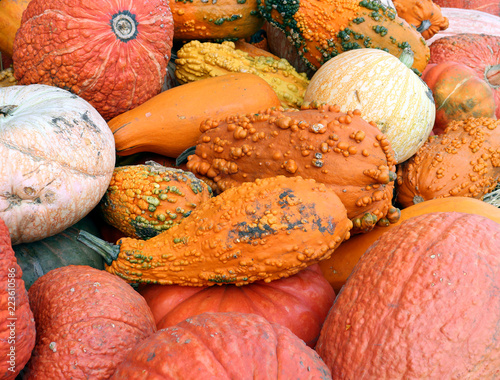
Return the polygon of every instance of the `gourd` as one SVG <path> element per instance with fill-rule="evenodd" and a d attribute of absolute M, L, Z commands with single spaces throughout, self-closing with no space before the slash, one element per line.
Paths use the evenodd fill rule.
<path fill-rule="evenodd" d="M 12 248 L 9 231 L 4 221 L 0 217 L 0 285 L 2 290 L 0 300 L 0 319 L 2 323 L 0 330 L 0 353 L 2 360 L 0 363 L 0 378 L 3 380 L 14 380 L 29 360 L 35 342 L 36 331 L 32 311 L 29 304 L 28 295 L 22 278 L 23 272 L 21 268 L 18 264 Z"/>
<path fill-rule="evenodd" d="M 178 224 L 161 234 L 146 241 L 123 237 L 114 245 L 101 241 L 82 230 L 79 240 L 98 249 L 106 256 L 106 270 L 130 282 L 172 285 L 206 286 L 231 283 L 243 285 L 260 280 L 267 282 L 281 278 L 288 277 L 328 256 L 344 239 L 348 239 L 352 223 L 347 217 L 345 208 L 335 193 L 311 179 L 279 176 L 242 184 L 202 203 Z"/>
<path fill-rule="evenodd" d="M 284 108 L 299 108 L 303 101 L 304 94 L 309 83 L 306 73 L 299 73 L 284 59 L 277 59 L 267 56 L 254 56 L 237 49 L 234 42 L 226 41 L 220 44 L 208 42 L 192 41 L 180 47 L 177 53 L 176 65 L 177 65 L 175 74 L 177 79 L 181 84 L 235 72 L 245 72 L 254 74 L 265 80 L 277 94 Z"/>
<path fill-rule="evenodd" d="M 14 68 L 10 67 L 8 68 L 0 71 L 0 88 L 3 87 L 7 87 L 12 86 L 17 84 L 13 73 L 13 69 Z"/>
<path fill-rule="evenodd" d="M 349 240 L 344 241 L 332 254 L 330 258 L 320 261 L 318 264 L 324 276 L 337 294 L 338 294 L 361 257 L 378 238 L 406 220 L 419 215 L 428 214 L 435 212 L 449 212 L 453 211 L 481 215 L 486 217 L 500 224 L 500 209 L 483 201 L 473 198 L 472 197 L 454 197 L 442 198 L 427 200 L 401 209 L 401 217 L 396 223 L 386 226 L 377 226 L 371 231 L 365 234 L 360 234 L 352 236 Z"/>
<path fill-rule="evenodd" d="M 449 123 L 443 134 L 431 136 L 415 155 L 397 168 L 397 201 L 403 208 L 427 200 L 437 198 L 461 196 L 471 197 L 480 199 L 486 194 L 494 189 L 500 177 L 500 120 L 489 118 L 470 118 L 463 121 L 453 121 Z"/>
<path fill-rule="evenodd" d="M 179 169 L 163 166 L 153 161 L 149 161 L 142 165 L 128 165 L 115 168 L 107 190 L 100 202 L 100 210 L 105 221 L 123 232 L 125 236 L 146 240 L 157 235 L 178 223 L 187 216 L 201 203 L 209 199 L 212 195 L 212 191 L 208 185 L 189 172 Z"/>
<path fill-rule="evenodd" d="M 468 11 L 479 11 L 497 16 L 500 16 L 500 3 L 495 0 L 433 0 L 436 4 L 442 7 L 445 7 L 461 9 Z"/>
<path fill-rule="evenodd" d="M 498 248 L 500 244 L 500 225 L 487 217 L 456 212 L 436 212 L 410 218 L 381 236 L 360 259 L 336 300 L 325 321 L 315 349 L 330 369 L 334 379 L 402 379 L 406 378 L 419 379 L 493 379 L 498 373 L 500 344 L 496 338 L 499 332 L 500 302 L 498 289 L 500 281 Z"/>
<path fill-rule="evenodd" d="M 29 290 L 29 297 L 37 328 L 37 341 L 30 360 L 25 368 L 24 379 L 44 378 L 49 379 L 108 379 L 125 356 L 140 342 L 157 331 L 152 314 L 143 297 L 124 281 L 104 271 L 82 265 L 70 265 L 52 270 L 36 280 Z"/>
<path fill-rule="evenodd" d="M 185 320 L 173 326 L 159 331 L 138 345 L 118 367 L 111 379 L 164 378 L 190 379 L 215 378 L 223 380 L 236 379 L 290 379 L 294 378 L 327 379 L 331 378 L 330 371 L 312 348 L 308 347 L 288 329 L 278 324 L 269 322 L 259 315 L 233 312 L 226 313 L 204 313 Z"/>
<path fill-rule="evenodd" d="M 174 38 L 177 40 L 197 40 L 230 39 L 249 37 L 260 29 L 264 21 L 257 8 L 257 0 L 233 1 L 235 0 L 192 0 L 190 1 L 174 1 L 170 2 L 170 7 L 172 12 L 174 24 Z"/>
<path fill-rule="evenodd" d="M 440 7 L 431 0 L 394 0 L 394 5 L 396 9 L 398 16 L 402 18 L 410 24 L 415 26 L 425 39 L 428 40 L 437 33 L 442 30 L 446 30 L 449 25 L 449 20 L 443 16 Z"/>
<path fill-rule="evenodd" d="M 429 61 L 429 50 L 422 35 L 415 28 L 397 15 L 395 9 L 384 6 L 380 1 L 370 0 L 347 0 L 343 1 L 333 0 L 303 0 L 299 2 L 284 2 L 280 0 L 261 0 L 259 4 L 259 11 L 269 23 L 283 30 L 291 40 L 300 55 L 311 69 L 316 70 L 329 60 L 343 52 L 355 49 L 370 48 L 382 49 L 399 58 L 405 48 L 411 49 L 414 55 L 414 61 L 411 67 L 421 73 Z"/>
<path fill-rule="evenodd" d="M 437 64 L 429 64 L 424 71 L 422 78 L 432 91 L 433 96 L 436 108 L 436 117 L 433 129 L 434 134 L 438 134 L 443 132 L 449 122 L 453 120 L 464 120 L 471 117 L 475 118 L 484 117 L 495 118 L 495 114 L 496 106 L 494 94 L 490 86 L 487 82 L 477 75 L 475 71 L 466 65 L 456 62 L 443 61 Z"/>
<path fill-rule="evenodd" d="M 13 51 L 14 73 L 19 84 L 46 84 L 66 89 L 83 98 L 93 105 L 106 120 L 137 106 L 160 92 L 164 81 L 167 64 L 170 58 L 173 35 L 173 20 L 168 0 L 139 1 L 126 4 L 119 0 L 104 1 L 100 0 L 90 2 L 83 8 L 80 0 L 63 0 L 59 1 L 31 0 L 22 16 L 21 23 L 14 40 Z"/>
<path fill-rule="evenodd" d="M 368 48 L 348 51 L 329 60 L 314 74 L 304 96 L 304 101 L 309 102 L 313 101 L 340 105 L 342 113 L 352 109 L 361 109 L 366 120 L 375 122 L 380 131 L 385 135 L 391 144 L 397 163 L 401 163 L 411 157 L 423 144 L 433 128 L 436 110 L 431 90 L 405 63 L 388 53 L 378 49 Z M 407 51 L 402 58 L 411 60 L 411 52 Z"/>
<path fill-rule="evenodd" d="M 61 232 L 83 218 L 96 206 L 107 189 L 115 165 L 115 148 L 112 134 L 103 118 L 87 101 L 65 90 L 52 86 L 35 84 L 6 87 L 0 91 L 0 139 L 3 143 L 0 147 L 0 195 L 0 216 L 8 226 L 13 245 L 36 241 Z"/>
<path fill-rule="evenodd" d="M 439 63 L 449 61 L 459 62 L 473 69 L 479 77 L 484 79 L 488 83 L 495 95 L 496 107 L 496 117 L 500 119 L 500 36 L 487 35 L 481 34 L 462 33 L 455 35 L 441 38 L 435 41 L 431 46 L 431 58 L 430 63 Z"/>
<path fill-rule="evenodd" d="M 30 0 L 2 0 L 0 3 L 0 52 L 11 57 L 13 54 L 13 42 L 17 31 L 20 25 L 23 11 L 25 10 Z"/>
<path fill-rule="evenodd" d="M 225 285 L 214 287 L 191 287 L 172 285 L 140 285 L 138 291 L 145 299 L 152 311 L 159 330 L 172 326 L 188 318 L 207 312 L 234 312 L 251 313 L 260 315 L 270 322 L 277 323 L 289 329 L 309 346 L 314 347 L 324 320 L 335 299 L 335 293 L 320 271 L 318 264 L 314 264 L 289 277 L 269 282 L 258 281 L 244 286 Z"/>
<path fill-rule="evenodd" d="M 200 178 L 208 177 L 216 183 L 215 192 L 224 194 L 230 188 L 255 179 L 271 177 L 277 175 L 310 178 L 325 184 L 332 191 L 336 193 L 347 210 L 347 217 L 353 221 L 353 233 L 368 232 L 377 222 L 384 223 L 394 222 L 399 216 L 398 210 L 391 205 L 395 175 L 395 162 L 392 148 L 387 138 L 372 124 L 363 119 L 359 110 L 350 110 L 346 113 L 340 112 L 340 106 L 311 104 L 307 103 L 299 110 L 270 109 L 259 114 L 240 114 L 221 120 L 206 120 L 200 127 L 203 133 L 196 146 L 194 154 L 188 156 L 187 168 Z"/>
<path fill-rule="evenodd" d="M 209 118 L 223 117 L 240 112 L 256 112 L 271 107 L 278 107 L 281 103 L 276 93 L 266 81 L 253 74 L 245 73 L 234 73 L 218 77 L 210 78 L 181 85 L 160 93 L 141 105 L 119 115 L 108 122 L 109 127 L 113 133 L 116 147 L 116 153 L 121 156 L 130 155 L 141 152 L 152 152 L 175 158 L 188 148 L 194 145 L 201 134 L 199 128 L 202 121 Z"/>

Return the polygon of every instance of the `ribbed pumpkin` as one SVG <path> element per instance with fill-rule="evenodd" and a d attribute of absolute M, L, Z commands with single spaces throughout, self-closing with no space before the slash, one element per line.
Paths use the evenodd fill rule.
<path fill-rule="evenodd" d="M 126 379 L 184 379 L 188 380 L 203 379 L 238 380 L 263 379 L 331 379 L 330 372 L 314 350 L 307 346 L 288 329 L 278 324 L 272 323 L 257 315 L 232 312 L 227 313 L 205 313 L 185 320 L 171 327 L 161 330 L 136 346 L 119 366 L 111 378 L 115 380 Z"/>
<path fill-rule="evenodd" d="M 25 10 L 30 0 L 2 0 L 0 3 L 0 51 L 1 53 L 11 57 L 13 54 L 13 42 L 17 31 L 20 25 L 23 11 Z"/>
<path fill-rule="evenodd" d="M 452 212 L 439 212 L 414 217 L 403 222 L 380 237 L 361 258 L 336 300 L 325 322 L 315 349 L 331 370 L 334 379 L 496 379 L 500 366 L 500 342 L 497 338 L 500 333 L 500 258 L 498 254 L 500 245 L 500 224 L 484 216 Z"/>
<path fill-rule="evenodd" d="M 35 343 L 36 330 L 32 311 L 29 304 L 28 297 L 24 282 L 22 278 L 23 273 L 21 268 L 18 264 L 11 245 L 10 235 L 6 225 L 2 219 L 0 219 L 0 285 L 2 290 L 0 293 L 0 354 L 2 359 L 0 362 L 0 379 L 5 380 L 14 380 L 28 361 Z"/>
<path fill-rule="evenodd" d="M 187 287 L 172 285 L 141 285 L 137 291 L 145 298 L 155 317 L 158 330 L 175 325 L 183 320 L 205 312 L 234 312 L 251 313 L 260 315 L 270 322 L 278 323 L 288 328 L 308 345 L 314 347 L 324 320 L 335 298 L 335 293 L 320 271 L 319 266 L 315 264 L 290 277 L 268 282 L 259 281 L 243 286 L 225 285 L 214 287 Z"/>
<path fill-rule="evenodd" d="M 398 16 L 402 18 L 410 24 L 415 26 L 426 40 L 430 38 L 440 31 L 448 28 L 449 24 L 449 20 L 443 16 L 440 7 L 431 0 L 394 0 L 394 5 L 396 9 Z"/>
<path fill-rule="evenodd" d="M 397 163 L 401 163 L 411 157 L 425 141 L 433 127 L 435 119 L 435 106 L 431 90 L 426 85 L 418 76 L 396 57 L 384 51 L 376 49 L 359 49 L 345 52 L 329 60 L 314 74 L 304 96 L 304 102 L 316 101 L 331 104 L 338 104 L 343 112 L 354 109 L 361 109 L 365 119 L 376 123 L 378 128 L 386 135 L 394 151 Z M 405 59 L 411 59 L 410 53 Z"/>
<path fill-rule="evenodd" d="M 21 24 L 14 41 L 13 56 L 15 75 L 20 84 L 47 84 L 66 89 L 90 102 L 106 120 L 137 106 L 160 92 L 164 81 L 167 64 L 170 58 L 173 35 L 173 19 L 167 0 L 138 1 L 125 3 L 119 0 L 97 0 L 86 3 L 84 7 L 80 0 L 61 0 L 55 1 L 31 0 L 22 17 Z"/>

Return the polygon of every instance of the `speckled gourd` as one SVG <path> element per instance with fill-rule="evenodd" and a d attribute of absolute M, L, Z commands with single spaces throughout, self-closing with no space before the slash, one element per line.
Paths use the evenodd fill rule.
<path fill-rule="evenodd" d="M 314 179 L 325 184 L 337 194 L 347 209 L 348 216 L 354 223 L 354 231 L 363 232 L 371 230 L 377 222 L 387 224 L 396 220 L 399 216 L 398 210 L 391 206 L 392 195 L 396 176 L 394 154 L 389 141 L 378 129 L 374 123 L 370 123 L 363 119 L 359 110 L 351 110 L 346 113 L 340 112 L 340 106 L 304 104 L 301 110 L 270 109 L 259 114 L 240 114 L 221 120 L 207 120 L 199 126 L 202 132 L 194 153 L 188 157 L 187 168 L 198 176 L 210 178 L 216 185 L 214 191 L 223 192 L 244 182 L 276 175 L 297 176 Z"/>
<path fill-rule="evenodd" d="M 226 41 L 221 43 L 203 42 L 194 40 L 184 45 L 177 51 L 176 68 L 175 75 L 180 84 L 235 72 L 245 72 L 257 75 L 265 80 L 274 89 L 281 101 L 283 106 L 297 108 L 302 104 L 304 96 L 309 80 L 305 73 L 298 73 L 292 65 L 285 59 L 276 59 L 269 56 L 255 56 L 237 49 L 234 42 Z"/>

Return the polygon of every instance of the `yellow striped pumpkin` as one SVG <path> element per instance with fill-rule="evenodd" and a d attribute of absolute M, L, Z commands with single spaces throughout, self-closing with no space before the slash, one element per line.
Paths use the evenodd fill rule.
<path fill-rule="evenodd" d="M 399 59 L 383 50 L 367 48 L 348 51 L 342 53 L 326 62 L 313 76 L 306 90 L 304 101 L 340 105 L 342 113 L 353 109 L 360 109 L 365 120 L 375 122 L 380 130 L 386 135 L 394 150 L 397 163 L 401 163 L 413 155 L 425 141 L 432 129 L 435 119 L 435 108 L 432 92 L 422 80 L 410 69 L 412 57 L 404 55 Z"/>

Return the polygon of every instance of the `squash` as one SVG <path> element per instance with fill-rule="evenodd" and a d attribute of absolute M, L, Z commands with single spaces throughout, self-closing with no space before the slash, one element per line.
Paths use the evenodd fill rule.
<path fill-rule="evenodd" d="M 233 312 L 227 313 L 204 313 L 185 320 L 171 327 L 159 331 L 138 345 L 119 366 L 111 378 L 112 380 L 123 379 L 219 379 L 223 380 L 236 379 L 331 379 L 330 371 L 312 348 L 308 347 L 288 329 L 278 324 L 269 322 L 259 315 Z"/>
<path fill-rule="evenodd" d="M 484 79 L 489 85 L 494 92 L 496 104 L 496 117 L 500 119 L 500 36 L 473 34 L 464 33 L 437 39 L 431 46 L 431 58 L 430 63 L 439 63 L 449 61 L 459 62 L 473 69 L 479 77 Z"/>
<path fill-rule="evenodd" d="M 412 25 L 414 25 L 426 40 L 433 36 L 441 30 L 446 30 L 449 25 L 449 20 L 443 16 L 440 7 L 431 0 L 394 0 L 394 5 L 399 16 Z"/>
<path fill-rule="evenodd" d="M 152 314 L 143 297 L 124 281 L 104 271 L 82 265 L 70 265 L 52 270 L 36 280 L 29 290 L 29 297 L 37 328 L 37 339 L 31 358 L 26 366 L 23 378 L 28 380 L 41 378 L 48 379 L 109 379 L 116 367 L 137 344 L 157 331 Z"/>
<path fill-rule="evenodd" d="M 181 47 L 177 53 L 176 65 L 177 65 L 175 74 L 177 79 L 181 84 L 216 76 L 225 75 L 232 72 L 246 72 L 254 74 L 265 80 L 277 94 L 284 108 L 299 108 L 303 101 L 304 94 L 309 83 L 306 73 L 299 73 L 284 59 L 277 59 L 267 56 L 254 56 L 237 49 L 234 42 L 226 41 L 220 44 L 208 42 L 192 41 Z"/>
<path fill-rule="evenodd" d="M 260 29 L 264 21 L 257 8 L 257 0 L 188 0 L 170 1 L 170 7 L 172 12 L 174 24 L 174 38 L 177 40 L 195 40 L 232 39 L 250 37 Z"/>
<path fill-rule="evenodd" d="M 489 118 L 470 118 L 463 121 L 453 121 L 449 123 L 443 134 L 430 136 L 428 140 L 414 156 L 402 165 L 398 166 L 397 177 L 396 200 L 403 208 L 429 199 L 459 196 L 471 197 L 480 199 L 495 188 L 497 183 L 500 179 L 500 120 Z"/>
<path fill-rule="evenodd" d="M 360 234 L 352 236 L 349 240 L 344 241 L 332 254 L 330 258 L 320 261 L 318 264 L 324 276 L 338 295 L 359 259 L 378 238 L 406 220 L 416 216 L 437 212 L 449 212 L 453 211 L 481 215 L 486 217 L 500 224 L 500 209 L 483 201 L 474 198 L 466 197 L 449 197 L 427 200 L 401 209 L 401 217 L 396 223 L 386 226 L 377 226 L 371 231 L 365 234 Z"/>
<path fill-rule="evenodd" d="M 9 231 L 4 221 L 0 217 L 0 284 L 2 291 L 0 294 L 0 321 L 2 321 L 0 332 L 0 354 L 2 358 L 0 365 L 0 378 L 3 380 L 14 380 L 29 360 L 33 348 L 35 344 L 36 329 L 32 311 L 29 304 L 28 295 L 22 278 L 23 272 L 21 268 L 18 264 L 12 248 Z"/>
<path fill-rule="evenodd" d="M 268 22 L 284 31 L 308 66 L 315 71 L 332 58 L 343 52 L 355 49 L 366 48 L 382 49 L 397 57 L 401 55 L 404 49 L 411 49 L 414 55 L 414 61 L 411 67 L 421 74 L 429 60 L 429 50 L 422 35 L 415 28 L 397 15 L 394 9 L 384 6 L 380 1 L 374 0 L 303 0 L 299 2 L 284 2 L 280 0 L 261 0 L 259 10 Z"/>
<path fill-rule="evenodd" d="M 106 120 L 137 106 L 160 92 L 164 81 L 167 64 L 170 58 L 173 35 L 173 20 L 168 0 L 139 1 L 124 3 L 120 0 L 97 0 L 87 4 L 82 8 L 81 0 L 63 0 L 59 1 L 31 0 L 22 17 L 20 26 L 14 40 L 13 49 L 14 75 L 20 84 L 46 84 L 66 89 L 83 98 L 93 105 Z"/>
<path fill-rule="evenodd" d="M 5 54 L 11 57 L 13 54 L 13 43 L 16 33 L 20 26 L 22 14 L 31 0 L 2 0 L 0 3 L 0 51 L 2 55 Z"/>
<path fill-rule="evenodd" d="M 494 94 L 489 84 L 476 74 L 474 70 L 461 63 L 444 61 L 437 64 L 429 64 L 421 77 L 432 91 L 433 96 L 436 108 L 436 117 L 433 129 L 434 134 L 439 134 L 443 132 L 449 122 L 455 120 L 464 120 L 471 117 L 476 118 L 482 117 L 495 118 L 495 114 L 496 106 Z"/>
<path fill-rule="evenodd" d="M 304 101 L 309 102 L 315 101 L 330 104 L 337 104 L 341 106 L 341 111 L 345 112 L 350 109 L 361 109 L 366 120 L 373 121 L 390 142 L 395 155 L 396 162 L 400 163 L 411 157 L 423 144 L 433 128 L 436 110 L 431 90 L 416 74 L 409 69 L 406 54 L 402 58 L 404 63 L 392 55 L 381 50 L 368 48 L 348 51 L 331 59 L 320 68 L 313 76 L 304 96 Z M 411 62 L 411 51 L 408 57 Z"/>
<path fill-rule="evenodd" d="M 116 245 L 112 245 L 81 231 L 79 240 L 99 250 L 106 258 L 106 270 L 130 282 L 204 286 L 232 283 L 242 286 L 262 279 L 266 282 L 290 276 L 328 256 L 344 239 L 348 239 L 352 223 L 347 217 L 345 208 L 336 194 L 324 185 L 311 179 L 279 176 L 244 183 L 202 203 L 178 224 L 157 236 L 145 241 L 128 238 L 121 238 Z"/>
<path fill-rule="evenodd" d="M 500 16 L 500 3 L 496 0 L 434 0 L 435 3 L 441 7 L 457 8 L 462 9 L 468 11 L 479 11 L 493 15 Z"/>
<path fill-rule="evenodd" d="M 17 82 L 15 79 L 13 72 L 13 69 L 14 68 L 10 67 L 1 71 L 0 72 L 0 88 L 3 87 L 7 87 L 12 86 L 17 84 Z"/>
<path fill-rule="evenodd" d="M 226 285 L 214 287 L 191 287 L 172 285 L 140 285 L 138 291 L 143 296 L 150 307 L 155 317 L 158 330 L 172 326 L 188 318 L 207 312 L 237 312 L 257 314 L 262 316 L 270 322 L 278 323 L 289 329 L 309 346 L 314 347 L 324 320 L 335 299 L 335 294 L 332 288 L 319 269 L 318 264 L 314 264 L 304 269 L 292 276 L 267 283 L 262 281 L 243 286 Z"/>
<path fill-rule="evenodd" d="M 179 169 L 165 167 L 153 161 L 149 161 L 142 165 L 128 165 L 115 168 L 107 190 L 100 202 L 100 210 L 105 221 L 123 232 L 126 236 L 146 240 L 157 235 L 178 223 L 187 216 L 201 203 L 209 199 L 212 195 L 212 190 L 206 183 L 195 177 L 192 173 Z"/>
<path fill-rule="evenodd" d="M 336 193 L 346 208 L 348 217 L 354 224 L 353 234 L 371 230 L 377 222 L 386 223 L 394 222 L 399 217 L 398 210 L 391 205 L 395 175 L 395 163 L 392 149 L 388 140 L 375 126 L 362 119 L 359 109 L 341 113 L 339 106 L 303 104 L 301 110 L 268 110 L 260 114 L 244 114 L 217 121 L 208 120 L 201 125 L 203 133 L 198 142 L 194 154 L 188 156 L 187 168 L 199 177 L 212 179 L 217 187 L 212 189 L 219 193 L 246 182 L 277 175 L 310 178 L 327 185 L 330 190 Z"/>
<path fill-rule="evenodd" d="M 33 242 L 61 232 L 83 218 L 96 206 L 106 190 L 113 172 L 115 161 L 115 150 L 113 136 L 105 121 L 97 111 L 85 100 L 65 90 L 56 87 L 39 84 L 24 86 L 14 86 L 3 88 L 0 93 L 0 149 L 0 216 L 8 226 L 13 244 Z"/>
<path fill-rule="evenodd" d="M 248 53 L 250 57 L 266 56 L 279 60 L 281 58 L 273 54 L 267 49 L 262 48 L 260 43 L 251 43 L 247 42 L 243 39 L 239 39 L 236 41 L 234 41 L 235 47 L 238 50 Z M 265 32 L 262 28 L 260 31 L 265 34 Z M 267 41 L 266 43 L 267 46 Z"/>
<path fill-rule="evenodd" d="M 315 348 L 330 369 L 335 379 L 495 379 L 500 367 L 500 344 L 498 340 L 500 313 L 500 260 L 498 248 L 500 244 L 500 225 L 484 216 L 454 212 L 436 212 L 410 218 L 381 236 L 360 259 L 336 300 L 325 321 Z"/>

